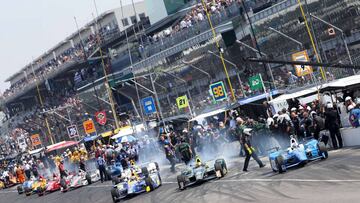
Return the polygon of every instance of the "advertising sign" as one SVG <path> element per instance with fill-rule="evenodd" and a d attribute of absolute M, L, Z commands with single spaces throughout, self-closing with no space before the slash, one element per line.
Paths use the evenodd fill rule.
<path fill-rule="evenodd" d="M 299 77 L 301 77 L 312 73 L 313 72 L 313 68 L 310 66 L 293 65 L 295 66 L 296 75 Z M 307 62 L 311 61 L 309 59 L 309 57 L 306 51 L 303 51 L 299 52 L 292 54 L 292 60 L 294 61 Z"/>
<path fill-rule="evenodd" d="M 223 82 L 221 81 L 219 82 L 217 82 L 210 85 L 210 90 L 212 94 L 215 101 L 219 101 L 223 100 L 227 98 L 226 90 Z"/>

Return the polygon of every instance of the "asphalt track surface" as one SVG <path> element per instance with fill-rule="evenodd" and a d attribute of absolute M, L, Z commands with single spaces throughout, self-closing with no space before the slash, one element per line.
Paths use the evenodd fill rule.
<path fill-rule="evenodd" d="M 235 158 L 228 160 L 229 173 L 225 178 L 208 182 L 190 187 L 183 191 L 179 191 L 176 181 L 176 175 L 170 175 L 166 166 L 162 170 L 164 184 L 154 191 L 123 200 L 130 203 L 150 202 L 155 203 L 161 202 L 162 203 L 209 203 L 224 202 L 228 203 L 251 202 L 304 202 L 309 203 L 316 202 L 337 203 L 350 202 L 354 203 L 359 202 L 360 184 L 360 147 L 330 151 L 328 160 L 322 161 L 315 161 L 308 164 L 304 167 L 290 170 L 283 174 L 273 173 L 266 158 L 261 159 L 268 165 L 260 170 L 253 159 L 250 163 L 249 172 L 242 172 L 243 159 Z M 35 195 L 28 197 L 24 195 L 18 195 L 15 188 L 0 191 L 0 203 L 99 203 L 112 202 L 110 192 L 111 186 L 111 182 L 97 183 L 68 192 L 64 194 L 60 192 L 55 192 L 42 197 Z M 183 167 L 180 164 L 178 168 Z"/>

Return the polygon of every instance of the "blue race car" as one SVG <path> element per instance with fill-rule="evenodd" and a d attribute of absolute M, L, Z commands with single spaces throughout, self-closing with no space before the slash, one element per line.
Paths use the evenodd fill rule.
<path fill-rule="evenodd" d="M 312 138 L 303 144 L 298 144 L 295 138 L 291 138 L 290 144 L 291 146 L 285 150 L 279 150 L 277 147 L 276 150 L 269 154 L 269 158 L 271 166 L 273 171 L 281 173 L 286 172 L 287 169 L 296 166 L 304 166 L 309 161 L 320 159 L 324 159 L 328 158 L 328 152 L 326 147 L 324 143 L 319 141 Z"/>
<path fill-rule="evenodd" d="M 22 194 L 25 193 L 27 197 L 28 196 L 31 195 L 33 191 L 33 186 L 36 181 L 32 179 L 30 180 L 28 180 L 23 183 L 23 184 L 18 186 L 17 188 L 18 194 Z"/>
<path fill-rule="evenodd" d="M 113 181 L 114 185 L 111 191 L 111 195 L 114 203 L 115 203 L 128 196 L 133 195 L 139 194 L 145 192 L 149 192 L 161 186 L 162 182 L 159 171 L 159 166 L 155 161 L 154 163 L 150 163 L 143 167 L 132 166 L 128 169 L 124 170 L 121 176 L 121 178 L 113 177 Z"/>

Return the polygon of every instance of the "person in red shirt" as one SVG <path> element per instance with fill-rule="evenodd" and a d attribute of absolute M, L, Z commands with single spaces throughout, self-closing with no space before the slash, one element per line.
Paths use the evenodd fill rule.
<path fill-rule="evenodd" d="M 59 165 L 58 166 L 59 171 L 61 179 L 62 178 L 67 177 L 67 174 L 64 166 L 64 162 L 65 161 L 61 160 Z"/>

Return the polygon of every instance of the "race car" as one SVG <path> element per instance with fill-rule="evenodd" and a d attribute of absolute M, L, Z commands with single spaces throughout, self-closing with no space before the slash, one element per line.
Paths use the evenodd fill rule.
<path fill-rule="evenodd" d="M 297 143 L 296 139 L 292 138 L 290 140 L 290 147 L 285 150 L 279 150 L 279 148 L 275 148 L 275 151 L 269 154 L 269 158 L 272 170 L 275 172 L 283 173 L 289 168 L 296 166 L 304 166 L 310 161 L 321 159 L 328 159 L 328 152 L 326 147 L 324 143 L 312 138 L 301 145 Z"/>
<path fill-rule="evenodd" d="M 40 194 L 38 193 L 42 191 L 41 187 L 42 188 L 46 187 L 47 183 L 47 180 L 45 178 L 41 177 L 39 177 L 39 179 L 33 182 L 32 187 L 32 193 L 38 194 Z"/>
<path fill-rule="evenodd" d="M 18 184 L 18 182 L 15 176 L 14 177 L 11 173 L 7 173 L 7 174 L 0 177 L 0 189 L 4 189 L 7 188 L 12 187 Z"/>
<path fill-rule="evenodd" d="M 120 178 L 116 177 L 113 177 L 113 181 L 114 185 L 111 191 L 111 195 L 114 203 L 115 203 L 128 196 L 138 194 L 145 192 L 149 192 L 161 186 L 162 182 L 159 170 L 159 165 L 155 162 L 146 164 L 141 167 L 136 166 L 132 166 L 128 169 L 124 170 Z"/>
<path fill-rule="evenodd" d="M 53 179 L 51 180 L 47 180 L 46 184 L 44 184 L 44 183 L 39 186 L 36 191 L 39 196 L 42 196 L 48 193 L 50 193 L 61 189 L 60 180 L 61 179 L 57 176 L 53 176 Z M 69 181 L 68 182 L 69 184 Z"/>
<path fill-rule="evenodd" d="M 69 175 L 68 177 L 60 179 L 61 191 L 63 192 L 67 192 L 68 190 L 80 187 L 91 184 L 100 180 L 100 175 L 98 170 L 94 171 L 89 171 L 87 172 L 80 170 L 78 174 L 74 175 Z"/>
<path fill-rule="evenodd" d="M 32 194 L 33 190 L 33 186 L 36 181 L 35 179 L 32 179 L 25 181 L 23 184 L 18 186 L 17 188 L 18 194 L 22 194 L 24 193 L 27 195 L 25 196 L 30 196 Z"/>
<path fill-rule="evenodd" d="M 190 163 L 187 167 L 187 168 L 182 171 L 180 175 L 177 176 L 177 180 L 178 184 L 180 190 L 184 190 L 187 186 L 204 181 L 216 178 L 220 178 L 224 177 L 227 173 L 227 168 L 226 163 L 224 159 L 217 159 L 214 161 L 201 162 L 200 158 L 196 156 L 195 162 Z"/>

